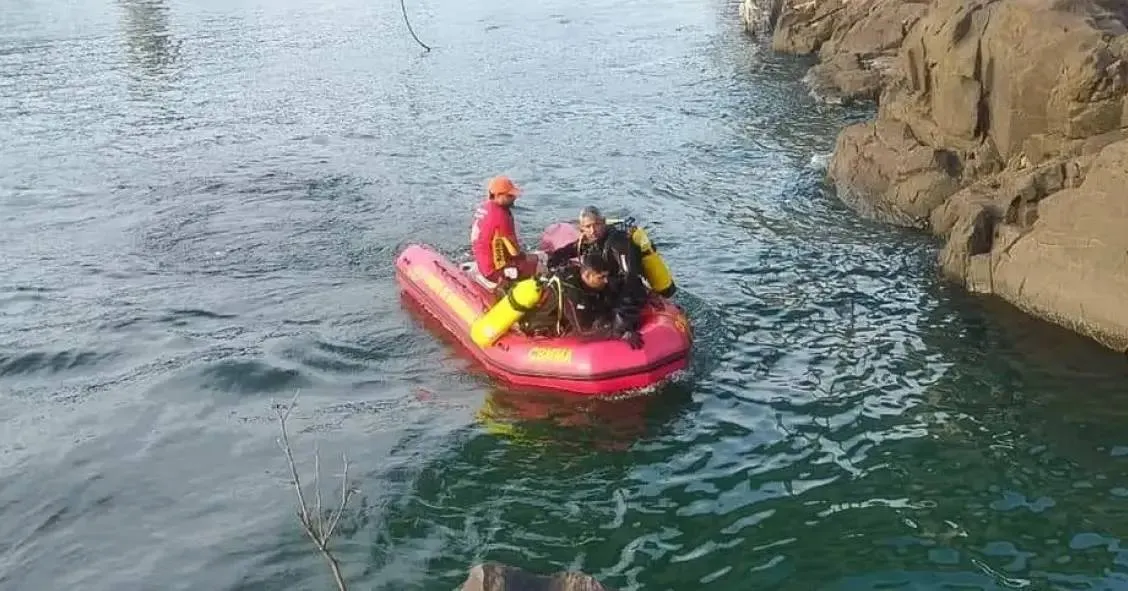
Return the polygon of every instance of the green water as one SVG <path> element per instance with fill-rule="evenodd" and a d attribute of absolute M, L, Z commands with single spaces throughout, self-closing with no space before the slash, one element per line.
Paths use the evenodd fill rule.
<path fill-rule="evenodd" d="M 1128 527 L 1128 379 L 1124 357 L 938 281 L 931 238 L 858 219 L 821 186 L 822 166 L 840 127 L 870 113 L 816 104 L 799 80 L 810 60 L 769 54 L 741 34 L 735 3 L 715 1 L 408 1 L 416 32 L 435 49 L 425 55 L 406 32 L 397 3 L 189 0 L 15 2 L 0 21 L 0 457 L 0 589 L 331 589 L 328 571 L 298 526 L 270 402 L 302 392 L 291 426 L 301 471 L 311 479 L 313 446 L 321 448 L 324 492 L 332 496 L 342 451 L 361 491 L 345 514 L 336 548 L 353 589 L 452 589 L 475 560 L 499 560 L 541 572 L 578 567 L 623 590 L 1128 589 L 1128 557 L 1118 546 Z M 699 337 L 691 372 L 646 397 L 602 402 L 537 398 L 493 385 L 401 306 L 393 281 L 392 260 L 407 242 L 426 241 L 455 256 L 465 253 L 470 219 L 486 177 L 509 173 L 526 189 L 516 215 L 523 238 L 590 203 L 645 220 L 676 276 Z"/>

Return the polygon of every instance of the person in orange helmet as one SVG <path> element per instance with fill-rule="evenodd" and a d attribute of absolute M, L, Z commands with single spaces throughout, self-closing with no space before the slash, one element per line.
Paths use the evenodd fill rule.
<path fill-rule="evenodd" d="M 537 270 L 539 259 L 535 254 L 525 252 L 520 246 L 511 207 L 522 191 L 508 176 L 497 176 L 489 180 L 487 187 L 487 199 L 479 205 L 474 215 L 470 236 L 472 252 L 480 278 L 486 286 L 495 289 L 500 285 L 533 276 Z"/>

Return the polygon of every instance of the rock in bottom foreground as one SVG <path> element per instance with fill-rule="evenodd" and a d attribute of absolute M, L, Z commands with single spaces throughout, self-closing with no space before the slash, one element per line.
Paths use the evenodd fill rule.
<path fill-rule="evenodd" d="M 458 591 L 615 591 L 614 589 L 604 586 L 592 577 L 581 572 L 559 572 L 548 576 L 534 574 L 515 567 L 493 562 L 472 566 L 466 580 Z"/>

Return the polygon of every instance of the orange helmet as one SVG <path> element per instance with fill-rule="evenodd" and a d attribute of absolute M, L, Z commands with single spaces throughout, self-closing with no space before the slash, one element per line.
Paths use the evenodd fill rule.
<path fill-rule="evenodd" d="M 521 191 L 508 176 L 496 176 L 489 181 L 488 186 L 488 192 L 489 196 L 508 195 L 515 197 L 521 194 Z"/>

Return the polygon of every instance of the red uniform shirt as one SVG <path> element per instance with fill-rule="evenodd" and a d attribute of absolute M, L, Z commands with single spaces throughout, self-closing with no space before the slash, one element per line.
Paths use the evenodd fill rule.
<path fill-rule="evenodd" d="M 475 213 L 471 231 L 471 245 L 473 254 L 479 273 L 491 280 L 495 279 L 499 271 L 521 254 L 514 221 L 510 210 L 495 203 L 491 200 L 487 200 L 479 206 Z"/>

